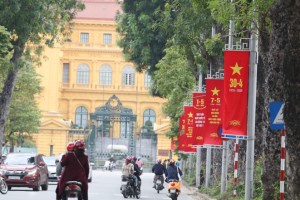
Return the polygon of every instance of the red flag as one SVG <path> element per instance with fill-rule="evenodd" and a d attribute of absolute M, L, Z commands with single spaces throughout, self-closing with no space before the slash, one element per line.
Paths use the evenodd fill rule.
<path fill-rule="evenodd" d="M 193 134 L 194 130 L 194 111 L 193 106 L 185 106 L 184 109 L 185 126 L 185 130 L 184 133 L 186 136 L 186 141 L 185 145 L 184 152 L 191 153 L 192 153 L 196 152 L 196 148 L 194 148 L 192 147 L 194 138 Z"/>
<path fill-rule="evenodd" d="M 222 124 L 222 107 L 224 83 L 223 79 L 206 79 L 206 115 L 205 130 L 204 145 L 211 145 L 218 146 L 222 145 L 222 141 L 220 133 L 220 129 Z"/>
<path fill-rule="evenodd" d="M 226 135 L 231 136 L 240 136 L 247 137 L 247 118 L 248 96 L 248 81 L 249 67 L 250 51 L 224 51 L 224 88 L 223 117 L 223 121 L 222 136 L 226 138 Z"/>
<path fill-rule="evenodd" d="M 205 124 L 205 113 L 206 107 L 205 102 L 206 94 L 204 93 L 196 92 L 198 93 L 193 93 L 193 104 L 195 116 L 194 117 L 195 121 L 194 126 L 194 140 L 193 145 L 198 146 L 202 146 L 204 142 Z"/>

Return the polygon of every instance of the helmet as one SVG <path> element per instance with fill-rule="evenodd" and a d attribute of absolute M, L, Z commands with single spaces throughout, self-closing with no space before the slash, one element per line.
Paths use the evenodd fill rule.
<path fill-rule="evenodd" d="M 67 146 L 67 151 L 73 151 L 75 146 L 75 143 L 73 142 L 69 142 Z"/>
<path fill-rule="evenodd" d="M 79 140 L 75 142 L 75 147 L 78 149 L 85 149 L 85 143 L 82 141 Z"/>
<path fill-rule="evenodd" d="M 127 156 L 126 159 L 127 161 L 131 161 L 132 159 L 132 157 L 131 156 Z"/>

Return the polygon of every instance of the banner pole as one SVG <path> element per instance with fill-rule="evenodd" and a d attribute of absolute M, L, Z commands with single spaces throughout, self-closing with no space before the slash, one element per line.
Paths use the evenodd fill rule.
<path fill-rule="evenodd" d="M 206 163 L 206 170 L 205 185 L 207 187 L 209 187 L 210 183 L 210 179 L 211 165 L 211 160 L 212 148 L 209 147 L 211 146 L 207 146 L 206 150 L 207 148 Z"/>
<path fill-rule="evenodd" d="M 196 162 L 196 187 L 198 187 L 198 189 L 201 185 L 201 164 L 202 166 L 201 161 L 201 149 L 198 145 L 197 147 Z M 202 81 L 203 77 L 202 74 L 201 69 L 199 69 L 199 76 L 198 91 L 203 92 L 202 86 L 203 88 Z"/>
<path fill-rule="evenodd" d="M 284 186 L 285 180 L 284 182 L 285 172 L 285 158 L 286 154 L 285 145 L 285 141 L 286 133 L 284 128 L 281 133 L 281 160 L 280 177 L 280 200 L 284 200 Z"/>
<path fill-rule="evenodd" d="M 201 149 L 198 145 L 197 147 L 196 164 L 196 186 L 198 189 L 201 185 Z"/>
<path fill-rule="evenodd" d="M 227 143 L 229 142 L 224 140 L 223 142 L 222 157 L 222 166 L 221 183 L 221 194 L 225 192 L 226 191 L 227 175 L 227 156 L 228 152 Z"/>
<path fill-rule="evenodd" d="M 234 183 L 233 197 L 236 197 L 237 195 L 237 185 L 238 169 L 238 154 L 239 146 L 238 141 L 239 143 L 238 139 L 236 139 L 234 151 L 234 181 L 233 179 Z"/>
<path fill-rule="evenodd" d="M 227 179 L 227 173 L 228 167 L 227 163 L 228 151 L 228 141 L 223 141 L 222 159 L 222 164 L 221 181 L 221 194 L 225 192 L 226 191 Z M 231 50 L 233 49 L 233 45 L 234 25 L 234 21 L 232 20 L 230 20 L 229 30 L 229 34 L 228 49 Z M 231 3 L 233 3 L 233 0 L 231 0 Z"/>
<path fill-rule="evenodd" d="M 252 200 L 253 198 L 253 187 L 254 183 L 253 179 L 254 169 L 254 148 L 255 142 L 254 144 L 255 136 L 255 125 L 256 103 L 256 96 L 257 74 L 257 64 L 256 59 L 257 53 L 256 55 L 257 46 L 256 31 L 252 30 L 250 42 L 250 52 L 249 75 L 249 85 L 248 108 L 248 133 L 246 153 L 246 166 L 245 189 L 245 200 Z M 252 24 L 251 28 L 254 29 L 254 24 Z"/>

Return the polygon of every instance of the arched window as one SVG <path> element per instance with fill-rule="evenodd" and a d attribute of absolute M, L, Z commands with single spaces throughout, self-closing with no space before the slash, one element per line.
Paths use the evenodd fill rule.
<path fill-rule="evenodd" d="M 144 111 L 143 116 L 143 124 L 144 126 L 147 121 L 151 121 L 153 126 L 154 126 L 154 125 L 156 121 L 156 115 L 155 111 L 153 111 L 152 109 L 148 109 Z"/>
<path fill-rule="evenodd" d="M 105 64 L 101 66 L 99 76 L 99 84 L 102 85 L 111 85 L 112 83 L 112 70 L 110 66 L 106 64 Z"/>
<path fill-rule="evenodd" d="M 75 112 L 75 123 L 78 128 L 86 128 L 88 124 L 88 112 L 86 108 L 82 106 L 81 106 L 77 108 Z"/>
<path fill-rule="evenodd" d="M 88 84 L 89 82 L 89 66 L 85 64 L 80 64 L 77 69 L 77 78 L 76 83 L 79 84 Z"/>
<path fill-rule="evenodd" d="M 122 71 L 122 85 L 134 85 L 135 83 L 135 72 L 133 68 L 129 66 L 125 67 L 124 67 Z"/>
<path fill-rule="evenodd" d="M 151 86 L 151 82 L 152 82 L 150 74 L 147 72 L 145 72 L 144 79 L 144 86 L 146 87 L 150 87 Z"/>

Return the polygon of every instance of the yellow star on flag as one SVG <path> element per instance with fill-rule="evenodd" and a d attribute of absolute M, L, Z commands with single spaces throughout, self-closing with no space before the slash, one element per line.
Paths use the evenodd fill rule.
<path fill-rule="evenodd" d="M 233 71 L 232 75 L 236 74 L 236 73 L 240 75 L 242 74 L 240 72 L 243 67 L 239 67 L 237 62 L 234 67 L 230 67 Z"/>
<path fill-rule="evenodd" d="M 217 95 L 218 97 L 218 93 L 221 91 L 219 90 L 215 87 L 213 90 L 211 90 L 213 94 L 212 95 L 212 96 Z"/>
<path fill-rule="evenodd" d="M 189 118 L 193 118 L 193 113 L 191 111 L 188 115 Z"/>

